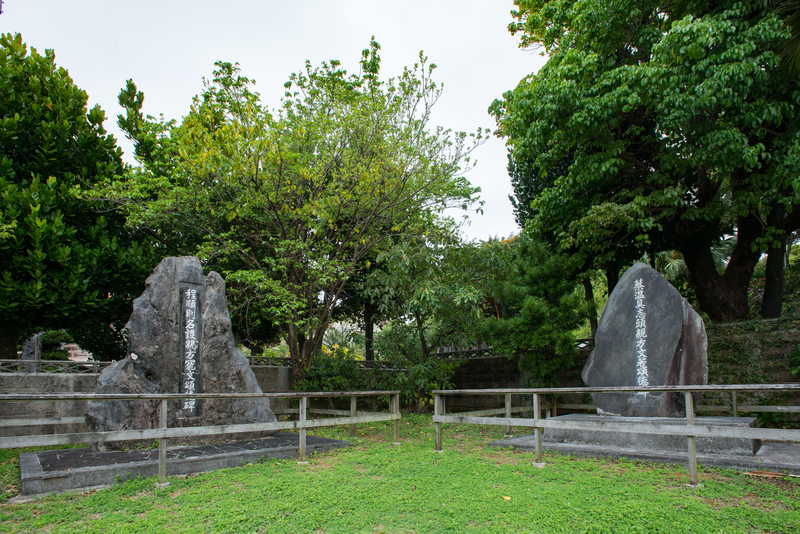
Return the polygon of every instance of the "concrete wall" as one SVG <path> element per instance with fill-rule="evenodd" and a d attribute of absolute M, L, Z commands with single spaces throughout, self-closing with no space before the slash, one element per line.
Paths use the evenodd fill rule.
<path fill-rule="evenodd" d="M 278 366 L 251 366 L 260 387 L 262 391 L 267 393 L 284 392 L 292 391 L 291 384 L 291 368 Z M 286 400 L 282 399 L 272 398 L 270 401 L 271 410 L 278 411 L 284 408 L 290 408 L 290 403 Z"/>
<path fill-rule="evenodd" d="M 452 381 L 454 385 L 453 389 L 481 389 L 520 388 L 523 376 L 517 362 L 501 355 L 487 357 L 466 359 L 456 368 Z M 502 395 L 484 396 L 455 395 L 446 397 L 447 411 L 472 410 L 504 407 L 504 399 Z M 579 352 L 573 369 L 559 374 L 557 378 L 560 387 L 577 387 L 582 385 L 580 372 L 590 352 L 585 350 Z M 519 406 L 530 403 L 529 399 L 525 399 L 520 395 L 516 395 L 512 397 L 512 405 Z M 581 403 L 581 394 L 568 395 L 562 402 Z"/>
<path fill-rule="evenodd" d="M 0 394 L 19 393 L 91 393 L 95 390 L 98 374 L 86 374 L 64 373 L 53 374 L 11 373 L 0 373 Z M 39 401 L 35 402 L 0 402 L 0 418 L 45 418 L 84 417 L 85 401 Z M 86 424 L 31 426 L 23 427 L 0 428 L 0 436 L 85 432 Z"/>
<path fill-rule="evenodd" d="M 93 393 L 96 387 L 99 374 L 55 373 L 0 373 L 0 394 L 21 393 Z M 84 417 L 86 401 L 38 401 L 36 402 L 0 402 L 0 419 Z M 255 366 L 251 367 L 263 392 L 291 391 L 290 383 L 291 371 L 288 367 Z M 0 428 L 0 436 L 23 435 L 35 435 L 59 433 L 87 432 L 86 424 L 77 424 L 43 425 L 20 427 Z M 271 406 L 277 410 L 289 407 L 289 403 L 281 399 L 271 399 Z"/>

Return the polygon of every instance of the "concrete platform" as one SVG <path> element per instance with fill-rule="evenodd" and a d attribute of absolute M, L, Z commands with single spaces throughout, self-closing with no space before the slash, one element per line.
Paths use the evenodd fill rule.
<path fill-rule="evenodd" d="M 800 443 L 762 441 L 761 447 L 755 455 L 742 455 L 703 453 L 697 453 L 698 465 L 705 467 L 720 467 L 742 471 L 765 470 L 800 475 Z M 620 447 L 556 443 L 543 441 L 543 450 L 593 458 L 622 458 L 659 463 L 688 465 L 688 451 L 662 451 Z M 528 451 L 536 450 L 533 434 L 490 442 L 491 446 L 515 448 Z"/>
<path fill-rule="evenodd" d="M 32 495 L 111 484 L 140 476 L 145 477 L 155 476 L 158 472 L 158 449 L 143 449 L 109 452 L 92 452 L 89 447 L 41 451 L 20 454 L 20 470 L 23 495 Z M 224 468 L 233 467 L 267 458 L 291 459 L 297 457 L 299 435 L 291 433 L 279 433 L 263 439 L 205 445 L 169 447 L 167 451 L 167 476 L 206 472 Z M 351 442 L 311 436 L 306 437 L 307 454 L 314 452 L 349 446 Z"/>
<path fill-rule="evenodd" d="M 685 436 L 621 432 L 593 431 L 549 428 L 544 431 L 543 440 L 548 442 L 577 445 L 587 445 L 618 448 L 684 452 L 687 448 Z M 762 445 L 760 439 L 707 437 L 697 437 L 696 442 L 697 453 L 704 453 L 741 456 L 754 456 Z M 650 417 L 623 417 L 588 414 L 571 414 L 552 418 L 553 422 L 560 420 L 575 422 L 645 423 L 672 425 L 686 425 L 686 418 Z M 757 417 L 695 417 L 695 424 L 716 427 L 758 427 Z"/>

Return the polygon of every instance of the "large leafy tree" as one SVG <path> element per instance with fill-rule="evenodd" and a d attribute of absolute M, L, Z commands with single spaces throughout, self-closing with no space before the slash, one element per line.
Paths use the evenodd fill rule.
<path fill-rule="evenodd" d="M 157 123 L 141 115 L 142 96 L 130 82 L 120 99 L 129 109 L 120 122 L 134 141 L 144 166 L 124 187 L 110 187 L 106 192 L 129 199 L 130 223 L 157 235 L 176 250 L 197 254 L 225 275 L 235 316 L 248 325 L 264 322 L 277 325 L 288 344 L 296 380 L 302 378 L 321 344 L 349 280 L 364 274 L 375 252 L 391 245 L 393 237 L 418 234 L 437 224 L 438 216 L 445 208 L 472 206 L 478 192 L 463 176 L 469 153 L 480 139 L 429 127 L 430 112 L 441 91 L 431 79 L 432 68 L 421 55 L 419 63 L 388 82 L 379 78 L 379 45 L 373 41 L 362 57 L 360 74 L 349 75 L 336 60 L 291 76 L 281 108 L 271 112 L 236 65 L 221 63 L 181 124 Z"/>
<path fill-rule="evenodd" d="M 0 38 L 0 200 L 0 358 L 16 358 L 16 343 L 21 333 L 32 327 L 73 328 L 83 347 L 96 353 L 99 358 L 116 356 L 113 325 L 120 329 L 130 312 L 130 298 L 138 292 L 152 263 L 148 250 L 139 246 L 125 226 L 125 219 L 99 203 L 82 198 L 82 192 L 97 182 L 111 180 L 122 173 L 121 153 L 114 140 L 103 128 L 104 112 L 97 106 L 87 112 L 87 94 L 75 85 L 65 69 L 56 67 L 54 51 L 48 49 L 43 55 L 25 45 L 20 35 L 6 34 Z"/>
<path fill-rule="evenodd" d="M 780 67 L 780 58 L 772 49 L 791 35 L 779 14 L 757 8 L 750 2 L 681 2 L 598 0 L 518 0 L 511 31 L 522 32 L 522 45 L 540 45 L 551 57 L 542 71 L 527 78 L 491 106 L 515 159 L 533 161 L 541 180 L 567 156 L 573 159 L 568 171 L 532 201 L 540 222 L 560 221 L 559 243 L 601 266 L 632 247 L 680 250 L 700 306 L 714 320 L 748 319 L 747 286 L 760 254 L 800 224 L 797 207 L 798 147 L 797 75 Z M 738 241 L 723 272 L 718 271 L 710 248 L 730 234 Z"/>

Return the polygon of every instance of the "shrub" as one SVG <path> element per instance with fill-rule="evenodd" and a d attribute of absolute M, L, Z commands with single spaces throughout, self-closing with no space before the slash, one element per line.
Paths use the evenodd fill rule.
<path fill-rule="evenodd" d="M 361 369 L 353 352 L 344 347 L 335 345 L 330 349 L 324 346 L 315 357 L 313 366 L 309 369 L 304 379 L 295 384 L 294 389 L 304 391 L 352 391 L 372 389 L 371 374 Z"/>
<path fill-rule="evenodd" d="M 394 323 L 384 328 L 376 337 L 375 346 L 380 358 L 393 371 L 385 371 L 380 374 L 378 380 L 379 389 L 400 390 L 401 401 L 405 406 L 413 408 L 420 412 L 427 412 L 432 403 L 433 391 L 453 388 L 451 379 L 459 361 L 439 359 L 433 354 L 426 358 L 422 354 L 419 343 L 416 338 L 417 332 L 412 326 L 401 323 Z"/>

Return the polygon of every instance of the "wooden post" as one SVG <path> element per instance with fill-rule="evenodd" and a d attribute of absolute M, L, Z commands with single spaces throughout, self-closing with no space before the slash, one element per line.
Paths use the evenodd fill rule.
<path fill-rule="evenodd" d="M 697 472 L 696 445 L 696 438 L 692 435 L 688 435 L 687 438 L 690 485 L 697 485 L 698 481 Z M 688 427 L 694 426 L 694 413 L 693 396 L 692 392 L 684 392 L 685 400 L 685 405 L 687 424 Z"/>
<path fill-rule="evenodd" d="M 393 422 L 393 438 L 394 444 L 400 444 L 400 420 L 398 419 Z M 395 393 L 392 397 L 392 413 L 400 415 L 400 395 Z"/>
<path fill-rule="evenodd" d="M 298 463 L 306 463 L 306 429 L 304 428 L 300 428 L 299 435 Z M 308 397 L 300 397 L 299 416 L 299 421 L 302 423 L 306 421 L 307 417 L 307 405 Z"/>
<path fill-rule="evenodd" d="M 161 489 L 166 487 L 170 484 L 166 480 L 166 466 L 167 444 L 167 438 L 161 437 L 159 440 L 159 452 L 158 483 L 156 484 L 156 488 Z M 167 399 L 162 399 L 160 402 L 160 429 L 167 429 Z"/>
<path fill-rule="evenodd" d="M 512 395 L 509 393 L 505 393 L 505 418 L 511 418 L 511 401 Z M 512 428 L 511 425 L 506 425 L 504 434 L 506 435 L 503 437 L 511 437 Z"/>
<path fill-rule="evenodd" d="M 738 397 L 736 389 L 731 391 L 732 403 L 732 416 L 734 417 L 738 417 Z"/>
<path fill-rule="evenodd" d="M 357 417 L 357 396 L 351 396 L 350 403 L 350 417 Z M 355 438 L 357 434 L 356 429 L 356 424 L 350 424 L 350 437 Z"/>
<path fill-rule="evenodd" d="M 540 398 L 538 393 L 533 393 L 533 411 L 534 425 L 535 447 L 535 458 L 537 463 L 542 463 L 542 443 L 541 428 L 538 427 L 538 421 L 541 415 Z"/>
<path fill-rule="evenodd" d="M 553 397 L 552 415 L 553 417 L 557 417 L 557 397 L 555 394 Z"/>
<path fill-rule="evenodd" d="M 442 430 L 441 423 L 437 422 L 434 424 L 435 430 L 435 451 L 440 452 L 442 451 Z M 438 394 L 434 394 L 434 416 L 442 415 L 442 397 Z"/>

